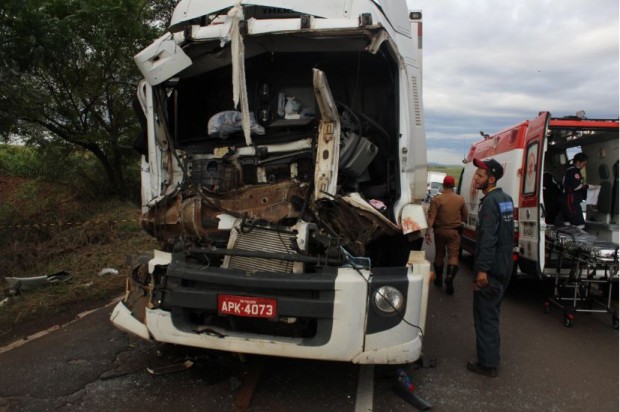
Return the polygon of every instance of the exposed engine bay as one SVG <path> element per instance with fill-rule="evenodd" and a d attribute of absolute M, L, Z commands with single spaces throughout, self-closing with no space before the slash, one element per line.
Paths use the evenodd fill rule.
<path fill-rule="evenodd" d="M 316 265 L 344 263 L 347 255 L 369 257 L 378 266 L 403 266 L 410 249 L 419 248 L 421 240 L 415 231 L 407 237 L 391 212 L 400 195 L 398 155 L 398 100 L 384 90 L 394 90 L 398 73 L 389 53 L 382 48 L 375 54 L 356 51 L 335 53 L 317 52 L 312 53 L 278 52 L 262 53 L 245 60 L 252 142 L 249 146 L 239 121 L 240 114 L 231 109 L 231 69 L 228 65 L 197 76 L 174 78 L 155 89 L 159 129 L 162 137 L 158 142 L 165 149 L 162 164 L 167 164 L 168 182 L 181 173 L 182 178 L 176 186 L 170 185 L 165 196 L 149 204 L 142 217 L 142 227 L 166 245 L 168 251 L 182 251 L 210 265 L 236 267 L 238 261 L 264 253 L 262 264 L 274 259 L 281 271 L 308 272 Z M 192 54 L 224 53 L 229 50 L 211 51 L 204 45 L 190 50 Z M 253 235 L 258 243 L 242 246 Z M 248 265 L 247 270 L 260 270 L 256 265 Z M 322 171 L 316 166 L 328 160 Z M 353 39 L 356 46 L 362 39 Z"/>

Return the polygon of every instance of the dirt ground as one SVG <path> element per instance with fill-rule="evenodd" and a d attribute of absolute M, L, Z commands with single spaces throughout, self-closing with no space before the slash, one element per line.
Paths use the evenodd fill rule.
<path fill-rule="evenodd" d="M 24 338 L 36 332 L 58 324 L 63 324 L 75 318 L 77 314 L 103 305 L 124 293 L 125 279 L 131 268 L 128 264 L 132 255 L 157 247 L 156 241 L 148 236 L 139 226 L 139 207 L 135 204 L 114 199 L 85 200 L 69 188 L 60 184 L 12 176 L 0 176 L 0 265 L 0 344 Z M 46 285 L 40 289 L 29 291 L 16 291 L 9 288 L 7 277 L 25 278 L 54 274 L 64 271 L 70 275 L 70 281 Z M 115 269 L 119 273 L 98 276 L 99 272 L 105 268 Z"/>

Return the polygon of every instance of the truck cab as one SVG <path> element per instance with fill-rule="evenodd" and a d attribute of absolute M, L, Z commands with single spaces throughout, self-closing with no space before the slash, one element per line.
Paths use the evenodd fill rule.
<path fill-rule="evenodd" d="M 140 256 L 129 278 L 127 296 L 112 313 L 112 322 L 121 329 L 147 339 L 202 348 L 243 353 L 377 364 L 414 362 L 421 354 L 430 267 L 420 250 L 426 222 L 422 205 L 426 183 L 426 150 L 422 101 L 421 12 L 408 10 L 405 2 L 360 0 L 320 1 L 180 1 L 175 9 L 169 30 L 133 58 L 144 76 L 138 87 L 136 108 L 145 128 L 138 146 L 142 152 L 142 228 L 161 242 L 161 249 Z"/>
<path fill-rule="evenodd" d="M 560 266 L 549 240 L 550 232 L 565 229 L 564 219 L 558 205 L 562 198 L 562 179 L 575 153 L 584 152 L 589 159 L 583 174 L 591 193 L 587 201 L 582 202 L 582 210 L 585 220 L 585 232 L 598 241 L 614 243 L 617 254 L 618 234 L 618 182 L 619 126 L 618 119 L 588 119 L 582 110 L 575 115 L 553 118 L 549 112 L 541 112 L 537 117 L 522 122 L 491 135 L 485 135 L 483 139 L 473 144 L 464 162 L 465 166 L 462 173 L 460 192 L 465 198 L 469 209 L 469 216 L 462 238 L 462 248 L 473 253 L 477 207 L 482 194 L 474 188 L 472 179 L 476 169 L 472 162 L 474 158 L 484 159 L 493 158 L 504 166 L 504 175 L 498 183 L 502 190 L 511 196 L 515 205 L 515 274 L 541 278 L 555 276 L 559 271 L 564 275 L 574 268 Z M 612 265 L 617 272 L 617 257 Z"/>

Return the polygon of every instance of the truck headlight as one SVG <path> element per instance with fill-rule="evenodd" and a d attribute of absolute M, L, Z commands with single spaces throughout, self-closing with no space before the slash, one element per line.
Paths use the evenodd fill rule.
<path fill-rule="evenodd" d="M 397 289 L 391 286 L 382 286 L 375 291 L 374 296 L 374 301 L 377 308 L 386 313 L 392 313 L 401 309 L 403 305 L 404 301 L 403 294 Z"/>

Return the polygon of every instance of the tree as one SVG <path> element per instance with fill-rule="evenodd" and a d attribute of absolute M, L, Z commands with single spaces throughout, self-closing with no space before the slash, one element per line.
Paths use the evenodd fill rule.
<path fill-rule="evenodd" d="M 135 161 L 135 154 L 125 149 L 130 147 L 139 127 L 131 107 L 131 100 L 135 94 L 135 84 L 140 77 L 132 57 L 160 34 L 169 17 L 171 0 L 148 1 L 134 0 L 4 0 L 0 15 L 0 131 L 5 137 L 12 133 L 18 133 L 26 143 L 39 146 L 55 144 L 90 153 L 97 159 L 105 174 L 111 191 L 121 196 L 127 195 L 124 172 L 128 157 Z"/>

